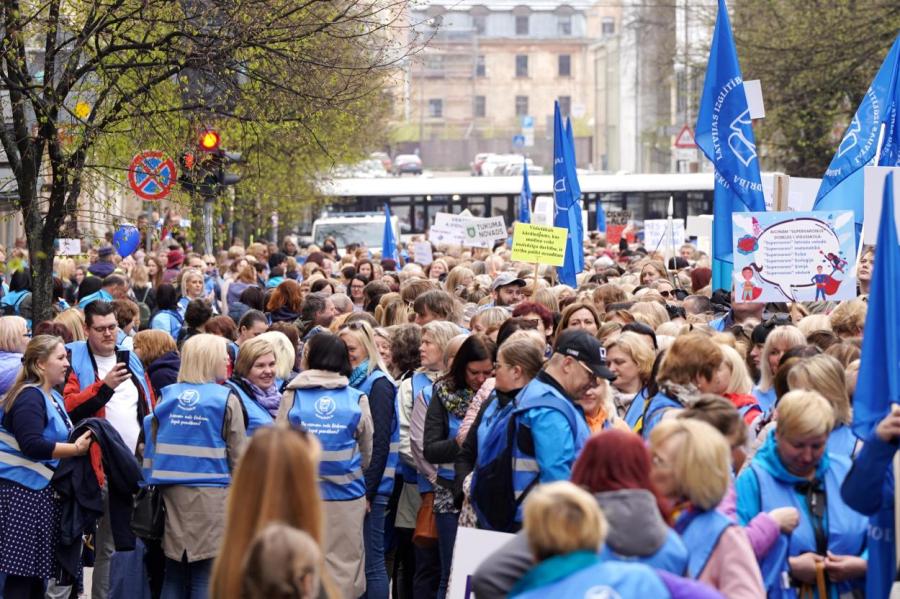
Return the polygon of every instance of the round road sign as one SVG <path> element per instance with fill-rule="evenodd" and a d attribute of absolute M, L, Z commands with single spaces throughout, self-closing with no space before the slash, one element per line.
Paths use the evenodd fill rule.
<path fill-rule="evenodd" d="M 145 151 L 136 155 L 131 162 L 128 172 L 128 183 L 137 196 L 144 200 L 153 201 L 161 200 L 168 196 L 172 188 L 177 181 L 177 172 L 173 160 L 161 152 L 155 151 Z"/>

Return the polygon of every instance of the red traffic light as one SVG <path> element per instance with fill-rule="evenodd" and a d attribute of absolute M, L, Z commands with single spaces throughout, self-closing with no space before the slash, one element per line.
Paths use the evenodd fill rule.
<path fill-rule="evenodd" d="M 198 145 L 201 150 L 210 152 L 218 149 L 221 141 L 221 138 L 217 131 L 213 130 L 205 130 L 200 133 L 198 141 Z"/>

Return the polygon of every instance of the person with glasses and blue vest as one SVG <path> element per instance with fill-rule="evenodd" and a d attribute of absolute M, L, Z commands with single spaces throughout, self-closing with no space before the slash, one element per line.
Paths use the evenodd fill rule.
<path fill-rule="evenodd" d="M 144 466 L 150 472 L 149 483 L 161 487 L 166 509 L 166 520 L 162 546 L 166 559 L 162 596 L 169 598 L 199 599 L 207 597 L 212 565 L 224 538 L 226 502 L 234 470 L 246 440 L 246 432 L 240 400 L 230 388 L 224 385 L 229 362 L 224 338 L 208 334 L 198 334 L 186 341 L 181 351 L 181 364 L 177 383 L 165 387 L 153 414 L 144 420 L 145 439 Z"/>
<path fill-rule="evenodd" d="M 851 467 L 850 456 L 830 451 L 828 444 L 836 419 L 833 405 L 817 391 L 795 390 L 787 393 L 779 401 L 775 409 L 776 427 L 774 433 L 770 432 L 748 468 L 736 480 L 738 517 L 745 524 L 758 513 L 781 507 L 794 507 L 800 512 L 800 523 L 791 535 L 782 535 L 760 562 L 769 598 L 777 599 L 801 597 L 808 589 L 816 599 L 835 599 L 864 589 L 867 570 L 865 557 L 867 518 L 847 505 L 841 496 L 841 487 Z"/>
<path fill-rule="evenodd" d="M 18 376 L 0 406 L 0 572 L 6 575 L 2 590 L 4 597 L 43 597 L 46 580 L 57 575 L 56 547 L 60 539 L 61 501 L 50 483 L 61 458 L 86 455 L 91 443 L 91 432 L 86 432 L 72 443 L 68 442 L 72 424 L 65 410 L 62 398 L 55 389 L 64 382 L 69 364 L 65 346 L 61 338 L 40 334 L 32 339 L 25 350 Z"/>
<path fill-rule="evenodd" d="M 614 380 L 615 376 L 607 366 L 605 349 L 593 335 L 582 329 L 569 329 L 559 334 L 553 354 L 543 369 L 518 395 L 515 419 L 517 431 L 513 451 L 513 487 L 517 505 L 515 522 L 522 523 L 522 503 L 533 487 L 539 484 L 569 479 L 573 463 L 590 435 L 583 411 L 576 401 L 587 391 L 601 384 L 601 379 Z"/>
<path fill-rule="evenodd" d="M 347 346 L 352 371 L 349 379 L 350 386 L 366 395 L 373 421 L 372 460 L 364 473 L 366 481 L 368 508 L 364 524 L 364 533 L 366 545 L 366 567 L 367 589 L 365 596 L 369 599 L 387 599 L 389 592 L 389 583 L 384 560 L 385 514 L 393 490 L 399 450 L 399 428 L 396 386 L 375 345 L 374 332 L 368 322 L 356 321 L 343 326 L 338 334 Z"/>
<path fill-rule="evenodd" d="M 368 502 L 365 473 L 372 460 L 373 426 L 367 396 L 350 385 L 349 378 L 353 371 L 347 346 L 340 337 L 324 332 L 313 336 L 305 346 L 302 361 L 303 371 L 289 383 L 283 395 L 277 419 L 305 429 L 317 437 L 322 447 L 319 475 L 319 488 L 324 503 L 325 563 L 341 597 L 358 598 L 366 592 L 364 525 Z"/>

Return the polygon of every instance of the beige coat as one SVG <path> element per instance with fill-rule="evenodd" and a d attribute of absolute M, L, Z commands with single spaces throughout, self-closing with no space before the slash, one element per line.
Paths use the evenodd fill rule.
<path fill-rule="evenodd" d="M 181 561 L 186 554 L 189 563 L 216 557 L 223 540 L 226 516 L 226 503 L 229 487 L 193 487 L 181 485 L 164 486 L 163 494 L 166 510 L 166 524 L 162 545 L 165 555 L 172 560 Z M 230 470 L 234 471 L 246 440 L 246 430 L 239 398 L 231 393 L 227 400 L 222 436 L 226 443 L 226 452 Z M 154 420 L 152 435 L 156 438 L 157 428 Z"/>
<path fill-rule="evenodd" d="M 344 598 L 355 599 L 364 594 L 366 588 L 363 525 L 366 512 L 366 499 L 364 496 L 350 501 L 324 501 L 325 530 L 324 549 L 326 563 L 336 587 Z M 295 389 L 312 388 L 340 389 L 349 385 L 348 378 L 332 372 L 317 370 L 308 370 L 299 374 L 288 386 L 283 395 L 276 422 L 289 422 L 288 414 L 295 402 Z M 360 399 L 361 416 L 355 432 L 363 470 L 367 467 L 371 459 L 372 451 L 373 424 L 367 398 L 364 394 Z"/>

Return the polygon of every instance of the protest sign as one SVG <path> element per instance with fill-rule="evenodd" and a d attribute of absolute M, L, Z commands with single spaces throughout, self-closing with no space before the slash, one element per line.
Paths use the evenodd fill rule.
<path fill-rule="evenodd" d="M 81 239 L 71 239 L 61 238 L 57 240 L 58 249 L 57 253 L 60 255 L 81 255 Z"/>
<path fill-rule="evenodd" d="M 531 224 L 517 223 L 514 230 L 511 257 L 513 261 L 546 264 L 560 267 L 564 262 L 567 237 L 567 229 L 559 227 L 550 227 Z"/>
<path fill-rule="evenodd" d="M 606 210 L 606 221 L 607 225 L 606 236 L 607 244 L 612 245 L 618 244 L 624 234 L 629 242 L 634 242 L 634 234 L 633 229 L 628 229 L 628 225 L 631 223 L 633 216 L 631 210 Z"/>
<path fill-rule="evenodd" d="M 429 228 L 428 237 L 433 244 L 445 244 L 462 245 L 464 238 L 464 233 L 454 228 L 442 227 L 435 225 Z"/>
<path fill-rule="evenodd" d="M 513 534 L 463 527 L 459 527 L 456 536 L 447 597 L 451 599 L 471 599 L 475 598 L 472 588 L 472 576 L 480 565 L 492 554 L 514 538 Z"/>
<path fill-rule="evenodd" d="M 856 280 L 854 275 L 855 251 L 855 227 L 853 211 L 819 211 L 815 212 L 760 212 L 734 213 L 733 218 L 733 238 L 734 268 L 732 277 L 735 291 L 735 301 L 776 302 L 791 301 L 842 300 L 856 297 Z"/>
<path fill-rule="evenodd" d="M 889 172 L 894 172 L 894 194 L 895 206 L 900 200 L 900 167 L 879 167 L 864 167 L 864 209 L 863 232 L 863 243 L 867 245 L 874 245 L 877 241 L 878 228 L 883 200 L 885 178 Z"/>
<path fill-rule="evenodd" d="M 667 219 L 644 220 L 644 247 L 649 251 L 660 251 L 667 255 L 671 255 L 674 246 L 675 252 L 685 242 L 685 225 L 683 219 L 673 219 L 671 233 L 669 230 L 669 224 Z"/>
<path fill-rule="evenodd" d="M 437 228 L 441 230 L 452 231 L 452 236 L 458 240 L 461 245 L 472 247 L 485 247 L 490 248 L 499 240 L 505 240 L 508 236 L 505 221 L 502 216 L 486 218 L 474 217 L 467 214 L 453 214 L 438 212 L 435 216 L 435 225 L 431 229 Z"/>
<path fill-rule="evenodd" d="M 426 242 L 414 242 L 412 245 L 413 253 L 415 262 L 425 267 L 433 261 L 432 246 L 430 242 L 424 241 Z"/>
<path fill-rule="evenodd" d="M 534 208 L 532 215 L 531 223 L 536 225 L 549 226 L 553 225 L 555 207 L 553 198 L 550 196 L 540 196 L 536 198 Z"/>

